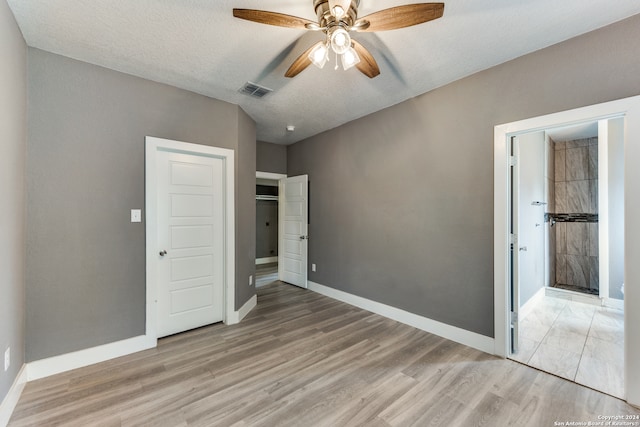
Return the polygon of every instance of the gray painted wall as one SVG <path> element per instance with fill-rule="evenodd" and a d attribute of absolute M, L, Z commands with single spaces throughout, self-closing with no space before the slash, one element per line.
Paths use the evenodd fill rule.
<path fill-rule="evenodd" d="M 27 152 L 27 189 L 26 360 L 31 361 L 144 334 L 145 327 L 145 223 L 130 223 L 129 209 L 144 208 L 144 142 L 147 135 L 236 150 L 237 207 L 253 202 L 253 194 L 244 194 L 247 180 L 251 177 L 251 189 L 255 184 L 255 149 L 250 147 L 252 135 L 255 146 L 254 124 L 237 106 L 178 89 L 31 48 L 29 52 L 28 110 L 29 132 Z M 247 274 L 246 270 L 255 262 L 244 242 L 253 231 L 255 216 L 238 213 L 236 217 L 237 237 L 236 263 L 240 274 Z M 237 293 L 237 301 L 248 293 L 243 286 Z"/>
<path fill-rule="evenodd" d="M 255 257 L 256 249 L 255 230 L 256 213 L 255 206 L 256 174 L 256 138 L 255 123 L 246 113 L 238 108 L 239 113 L 237 130 L 238 134 L 238 145 L 236 153 L 236 284 L 235 306 L 237 310 L 255 294 Z M 251 286 L 249 282 L 249 276 L 253 276 Z"/>
<path fill-rule="evenodd" d="M 285 174 L 287 173 L 287 146 L 259 141 L 256 143 L 256 170 L 262 172 L 267 172 Z"/>
<path fill-rule="evenodd" d="M 487 336 L 493 337 L 493 133 L 494 125 L 640 94 L 640 15 L 508 62 L 288 147 L 288 175 L 310 174 L 310 194 L 309 263 L 317 263 L 317 272 L 308 271 L 310 280 Z"/>
<path fill-rule="evenodd" d="M 0 57 L 2 61 L 0 68 L 0 154 L 0 234 L 0 403 L 4 399 L 24 362 L 25 333 L 24 329 L 25 303 L 24 299 L 25 285 L 24 277 L 25 259 L 25 161 L 27 130 L 26 112 L 27 90 L 27 46 L 6 2 L 0 0 Z M 4 354 L 7 347 L 11 347 L 11 366 L 6 373 L 3 368 Z"/>

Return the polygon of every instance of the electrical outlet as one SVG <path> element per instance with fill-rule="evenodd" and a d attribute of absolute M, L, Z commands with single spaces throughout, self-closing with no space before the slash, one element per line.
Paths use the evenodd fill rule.
<path fill-rule="evenodd" d="M 141 222 L 141 210 L 139 209 L 131 209 L 131 222 Z"/>
<path fill-rule="evenodd" d="M 4 369 L 5 373 L 9 368 L 10 364 L 10 347 L 8 347 L 5 352 L 4 355 Z"/>
<path fill-rule="evenodd" d="M 316 264 L 314 263 L 312 263 L 312 272 L 316 272 Z"/>
<path fill-rule="evenodd" d="M 253 275 L 250 275 L 249 278 L 249 286 L 253 285 Z"/>

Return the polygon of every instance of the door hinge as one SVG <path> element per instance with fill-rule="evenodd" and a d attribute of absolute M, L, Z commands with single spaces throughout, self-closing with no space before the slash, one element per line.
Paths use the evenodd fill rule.
<path fill-rule="evenodd" d="M 509 243 L 512 244 L 516 244 L 517 242 L 517 235 L 515 234 L 510 234 L 509 237 Z"/>
<path fill-rule="evenodd" d="M 509 166 L 516 166 L 517 162 L 517 160 L 515 156 L 509 156 Z"/>
<path fill-rule="evenodd" d="M 510 312 L 510 323 L 513 324 L 514 324 L 518 322 L 518 314 L 519 313 L 511 311 L 513 312 Z"/>

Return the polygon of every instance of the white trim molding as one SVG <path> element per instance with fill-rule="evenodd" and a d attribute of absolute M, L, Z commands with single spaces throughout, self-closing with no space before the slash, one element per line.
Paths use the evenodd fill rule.
<path fill-rule="evenodd" d="M 230 317 L 228 322 L 224 323 L 228 325 L 236 324 L 243 320 L 250 311 L 257 306 L 257 295 L 254 294 L 238 311 L 234 311 Z"/>
<path fill-rule="evenodd" d="M 523 304 L 521 306 L 518 313 L 518 317 L 520 321 L 524 320 L 537 305 L 541 302 L 544 297 L 546 293 L 546 287 L 542 287 L 527 301 Z"/>
<path fill-rule="evenodd" d="M 276 256 L 272 257 L 270 257 L 256 258 L 256 265 L 261 265 L 265 264 L 274 263 L 278 262 L 278 257 Z"/>
<path fill-rule="evenodd" d="M 624 300 L 609 298 L 604 298 L 603 301 L 602 305 L 606 307 L 615 309 L 623 311 L 624 309 Z"/>
<path fill-rule="evenodd" d="M 276 180 L 276 181 L 287 177 L 287 175 L 285 174 L 266 172 L 256 171 L 256 178 L 265 179 Z"/>
<path fill-rule="evenodd" d="M 640 355 L 640 264 L 636 260 L 640 259 L 640 240 L 636 238 L 640 233 L 640 222 L 633 220 L 640 217 L 640 168 L 636 167 L 640 159 L 640 95 L 623 99 L 495 126 L 494 131 L 494 294 L 495 354 L 503 357 L 507 356 L 509 349 L 508 301 L 509 297 L 509 218 L 508 213 L 509 201 L 509 158 L 508 143 L 511 136 L 563 126 L 620 117 L 625 117 L 624 168 L 624 214 L 625 220 L 624 229 L 625 241 L 624 245 L 625 293 L 624 305 L 625 319 L 624 331 L 625 353 L 625 394 L 627 402 L 635 406 L 640 406 Z"/>
<path fill-rule="evenodd" d="M 405 324 L 439 336 L 479 350 L 488 353 L 493 354 L 494 348 L 494 339 L 474 332 L 469 331 L 437 321 L 394 307 L 358 296 L 310 281 L 308 281 L 308 289 L 326 296 Z"/>
<path fill-rule="evenodd" d="M 27 363 L 28 381 L 36 380 L 60 373 L 83 367 L 152 348 L 157 347 L 157 338 L 144 335 L 81 350 Z"/>
<path fill-rule="evenodd" d="M 9 421 L 18 402 L 22 392 L 28 380 L 27 370 L 27 365 L 23 364 L 6 396 L 4 398 L 0 404 L 0 427 L 4 427 L 8 425 Z"/>
<path fill-rule="evenodd" d="M 24 364 L 5 398 L 0 405 L 0 427 L 6 426 L 11 416 L 27 382 L 36 380 L 64 372 L 102 362 L 152 348 L 157 347 L 157 338 L 145 335 L 140 336 L 60 355 Z"/>

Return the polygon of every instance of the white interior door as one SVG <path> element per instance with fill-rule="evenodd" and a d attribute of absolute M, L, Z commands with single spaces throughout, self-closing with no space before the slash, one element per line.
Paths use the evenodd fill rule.
<path fill-rule="evenodd" d="M 160 150 L 157 155 L 157 240 L 158 244 L 157 267 L 157 337 L 166 336 L 223 320 L 224 310 L 224 190 L 224 167 L 222 159 Z"/>
<path fill-rule="evenodd" d="M 516 236 L 513 251 L 513 269 L 512 308 L 512 351 L 517 353 L 518 345 L 518 315 L 520 307 L 538 292 L 545 284 L 545 273 L 544 216 L 546 208 L 546 202 L 544 186 L 545 172 L 544 173 L 545 139 L 544 131 L 517 136 L 514 141 L 514 148 L 515 154 L 513 223 L 514 232 Z"/>
<path fill-rule="evenodd" d="M 307 289 L 308 228 L 308 175 L 280 179 L 279 190 L 282 199 L 279 208 L 279 257 L 278 264 L 280 280 Z"/>

